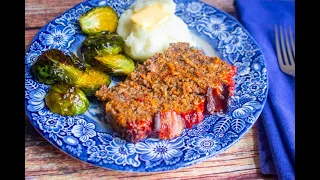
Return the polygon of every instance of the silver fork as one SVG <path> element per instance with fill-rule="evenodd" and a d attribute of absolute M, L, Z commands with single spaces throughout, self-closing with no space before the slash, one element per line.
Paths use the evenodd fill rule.
<path fill-rule="evenodd" d="M 285 73 L 290 75 L 295 76 L 295 43 L 292 34 L 291 28 L 289 27 L 290 40 L 287 32 L 287 28 L 285 26 L 284 29 L 284 34 L 282 28 L 282 27 L 280 24 L 279 31 L 278 33 L 278 28 L 276 24 L 275 26 L 275 34 L 276 50 L 278 58 L 278 62 L 281 70 Z M 280 35 L 280 43 L 279 40 L 279 33 Z"/>

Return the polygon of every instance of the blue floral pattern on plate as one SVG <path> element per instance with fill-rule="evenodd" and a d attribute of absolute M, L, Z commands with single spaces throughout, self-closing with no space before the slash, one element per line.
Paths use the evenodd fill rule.
<path fill-rule="evenodd" d="M 185 129 L 179 137 L 169 140 L 162 140 L 149 138 L 135 144 L 126 141 L 118 137 L 103 120 L 103 114 L 101 106 L 98 101 L 91 98 L 89 110 L 85 114 L 74 116 L 61 116 L 51 112 L 45 105 L 44 97 L 50 86 L 36 82 L 30 71 L 32 64 L 41 53 L 52 48 L 60 49 L 65 52 L 76 51 L 83 38 L 76 38 L 83 35 L 77 21 L 81 15 L 93 7 L 109 5 L 115 9 L 119 15 L 132 4 L 135 0 L 88 0 L 75 6 L 50 22 L 40 30 L 31 43 L 25 55 L 25 102 L 26 112 L 33 126 L 50 142 L 58 148 L 72 156 L 88 163 L 110 169 L 135 172 L 151 172 L 171 170 L 191 165 L 216 155 L 224 151 L 239 140 L 251 127 L 259 116 L 266 101 L 268 81 L 264 58 L 256 43 L 244 28 L 231 16 L 220 10 L 196 0 L 174 0 L 177 5 L 176 15 L 183 19 L 191 31 L 208 42 L 220 54 L 222 59 L 237 67 L 238 71 L 235 80 L 235 92 L 226 114 L 206 115 L 203 122 L 190 129 Z M 120 79 L 113 77 L 112 85 L 116 84 Z"/>

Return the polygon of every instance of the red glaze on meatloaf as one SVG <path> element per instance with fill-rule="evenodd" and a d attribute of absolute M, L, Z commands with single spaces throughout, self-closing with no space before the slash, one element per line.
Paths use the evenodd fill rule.
<path fill-rule="evenodd" d="M 158 53 L 153 56 L 142 64 L 138 65 L 136 70 L 129 75 L 124 82 L 121 82 L 116 86 L 109 88 L 102 86 L 95 94 L 100 100 L 105 101 L 105 109 L 107 116 L 107 120 L 114 130 L 127 140 L 133 142 L 138 142 L 148 136 L 153 136 L 163 139 L 170 139 L 180 135 L 183 129 L 190 128 L 194 125 L 199 123 L 203 120 L 205 112 L 210 114 L 227 111 L 229 97 L 233 95 L 234 87 L 234 82 L 233 78 L 236 72 L 236 68 L 217 57 L 211 57 L 203 55 L 201 50 L 190 47 L 188 43 L 176 43 L 171 45 L 164 53 Z"/>

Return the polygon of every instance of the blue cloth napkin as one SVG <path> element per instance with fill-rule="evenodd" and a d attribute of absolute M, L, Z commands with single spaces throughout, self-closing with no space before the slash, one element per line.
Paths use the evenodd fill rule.
<path fill-rule="evenodd" d="M 295 78 L 282 72 L 278 64 L 275 47 L 275 43 L 274 28 L 275 24 L 290 25 L 294 35 L 295 19 L 295 2 L 291 0 L 235 0 L 235 5 L 238 13 L 238 17 L 240 21 L 257 42 L 261 49 L 265 57 L 266 67 L 267 67 L 269 84 L 268 97 L 262 113 L 258 120 L 258 127 L 260 160 L 261 170 L 263 174 L 277 174 L 277 178 L 288 180 L 295 179 L 295 172 L 294 168 L 295 164 L 295 84 Z"/>

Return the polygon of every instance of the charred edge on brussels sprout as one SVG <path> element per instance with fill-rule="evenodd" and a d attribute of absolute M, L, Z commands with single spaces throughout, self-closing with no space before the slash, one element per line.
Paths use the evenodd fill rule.
<path fill-rule="evenodd" d="M 80 68 L 78 69 L 85 70 L 86 68 L 86 66 L 84 60 L 82 60 L 76 56 L 73 52 L 70 52 L 71 56 L 71 60 L 75 67 Z"/>

